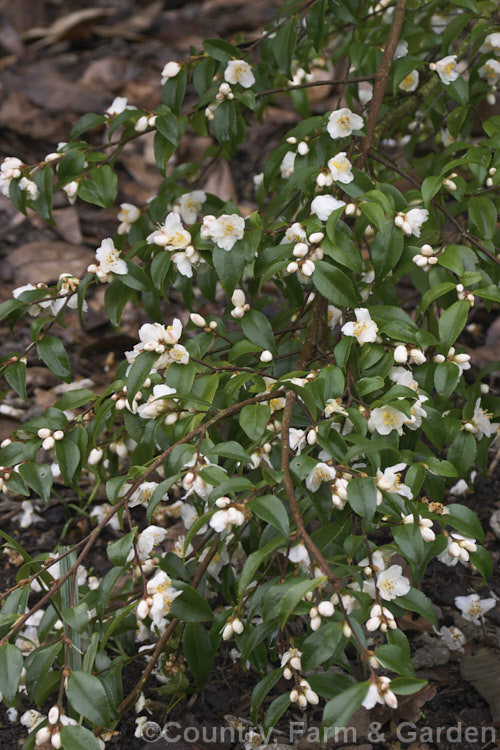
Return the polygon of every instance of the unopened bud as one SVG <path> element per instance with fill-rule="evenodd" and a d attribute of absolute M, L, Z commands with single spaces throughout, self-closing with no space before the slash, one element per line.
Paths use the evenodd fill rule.
<path fill-rule="evenodd" d="M 53 707 L 49 710 L 48 717 L 48 723 L 54 725 L 58 723 L 60 712 L 58 706 L 51 706 Z"/>
<path fill-rule="evenodd" d="M 266 363 L 270 362 L 273 360 L 273 356 L 272 352 L 268 350 L 263 350 L 260 356 L 260 361 Z"/>
<path fill-rule="evenodd" d="M 190 315 L 190 319 L 193 324 L 198 327 L 202 328 L 206 326 L 206 322 L 205 318 L 197 313 L 191 313 Z"/>
<path fill-rule="evenodd" d="M 54 439 L 57 441 L 59 441 L 63 439 L 64 437 L 64 432 L 61 430 L 56 430 L 53 434 Z"/>
<path fill-rule="evenodd" d="M 304 141 L 301 141 L 298 145 L 297 150 L 299 154 L 299 155 L 304 156 L 309 152 L 309 148 L 308 144 Z"/>

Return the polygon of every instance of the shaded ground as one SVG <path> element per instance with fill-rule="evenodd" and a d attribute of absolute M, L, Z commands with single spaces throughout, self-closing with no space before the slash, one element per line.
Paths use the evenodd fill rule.
<path fill-rule="evenodd" d="M 27 163 L 36 163 L 63 141 L 81 113 L 106 109 L 116 95 L 128 97 L 130 102 L 150 110 L 160 102 L 159 74 L 166 60 L 182 58 L 206 37 L 219 36 L 231 39 L 239 32 L 252 39 L 274 15 L 280 0 L 224 0 L 145 2 L 134 0 L 95 0 L 91 7 L 77 0 L 0 0 L 0 128 L 0 158 L 14 154 Z M 82 275 L 102 238 L 115 233 L 117 209 L 106 211 L 80 202 L 73 208 L 62 199 L 55 212 L 57 228 L 45 227 L 38 217 L 21 217 L 6 198 L 0 195 L 0 301 L 10 298 L 12 288 L 30 282 L 55 281 L 62 270 Z M 493 693 L 489 703 L 461 677 L 458 658 L 442 664 L 423 663 L 416 675 L 429 680 L 431 688 L 417 700 L 401 701 L 400 719 L 426 727 L 489 726 L 500 721 L 500 707 Z M 259 676 L 245 671 L 229 657 L 230 644 L 202 694 L 183 699 L 167 716 L 168 701 L 150 692 L 156 702 L 151 720 L 162 726 L 167 720 L 198 728 L 227 726 L 227 713 L 248 720 L 251 691 Z M 127 306 L 120 336 L 107 324 L 102 288 L 94 291 L 84 330 L 75 317 L 63 334 L 72 357 L 73 373 L 104 383 L 110 378 L 102 371 L 132 345 L 140 321 L 134 308 Z M 243 206 L 251 203 L 252 175 L 260 170 L 260 161 L 276 142 L 281 127 L 292 119 L 289 111 L 275 107 L 270 125 L 252 127 L 249 143 L 231 169 L 224 163 L 217 163 L 207 176 L 208 189 Z M 493 663 L 499 644 L 499 610 L 491 612 L 484 631 L 458 621 L 453 597 L 471 591 L 472 577 L 461 567 L 450 569 L 435 561 L 423 581 L 423 588 L 442 610 L 441 623 L 461 626 L 469 637 L 466 654 L 486 647 Z M 20 531 L 12 501 L 0 502 L 0 524 L 31 553 L 53 550 L 71 513 L 65 505 L 74 498 L 63 494 L 40 512 L 42 519 L 32 528 Z M 155 168 L 150 138 L 146 137 L 125 150 L 120 161 L 120 199 L 141 203 L 154 193 L 161 180 Z M 28 375 L 29 408 L 11 395 L 6 402 L 20 413 L 0 416 L 0 434 L 3 438 L 22 421 L 41 412 L 56 399 L 56 382 L 46 369 L 33 364 Z M 395 725 L 381 707 L 369 715 L 359 711 L 354 721 L 359 747 L 379 749 L 400 746 Z M 490 517 L 498 507 L 500 483 L 478 479 L 468 502 L 488 530 Z M 135 737 L 135 714 L 129 713 L 107 745 L 118 750 L 170 747 L 172 743 L 147 743 Z M 465 342 L 478 349 L 475 357 L 480 367 L 496 355 L 494 332 L 490 334 L 488 350 L 481 349 L 493 319 L 480 310 L 475 312 L 480 329 Z M 17 748 L 26 736 L 25 728 L 9 723 L 2 708 L 0 712 L 0 748 Z M 308 735 L 290 737 L 288 722 L 304 719 L 290 711 L 273 736 L 281 745 L 293 744 L 308 750 Z M 424 739 L 411 750 L 492 747 L 485 742 L 454 742 L 445 735 L 440 740 Z M 500 596 L 499 542 L 490 530 L 485 544 L 492 554 L 496 570 L 488 586 L 478 592 Z M 407 620 L 402 624 L 415 652 L 427 643 L 423 622 Z M 229 741 L 227 732 L 222 739 L 193 741 L 194 733 L 175 743 L 177 747 L 234 747 L 238 741 Z M 18 327 L 14 341 L 2 327 L 3 354 L 16 350 L 29 341 L 28 328 Z M 206 139 L 191 135 L 183 144 L 185 160 L 197 159 L 207 145 Z M 100 576 L 107 570 L 106 536 L 97 544 L 92 563 Z M 86 520 L 79 518 L 69 528 L 69 541 L 77 541 L 88 529 Z M 136 683 L 141 669 L 137 662 L 126 671 L 125 691 Z M 16 563 L 3 561 L 5 585 L 15 582 Z M 385 739 L 381 744 L 374 735 L 366 739 L 370 721 L 378 722 Z M 319 724 L 321 708 L 307 712 L 309 727 Z M 169 313 L 184 314 L 173 297 Z M 273 697 L 286 690 L 286 682 L 277 685 Z M 318 104 L 320 112 L 330 108 L 327 100 Z"/>

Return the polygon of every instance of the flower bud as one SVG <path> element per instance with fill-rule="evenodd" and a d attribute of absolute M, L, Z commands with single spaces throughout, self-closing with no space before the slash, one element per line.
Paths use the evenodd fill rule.
<path fill-rule="evenodd" d="M 326 186 L 327 182 L 327 177 L 325 173 L 321 172 L 317 175 L 316 181 L 316 185 L 321 188 Z"/>
<path fill-rule="evenodd" d="M 48 717 L 48 722 L 53 725 L 57 724 L 59 720 L 60 711 L 58 706 L 51 706 L 53 707 L 49 710 Z"/>
<path fill-rule="evenodd" d="M 307 259 L 303 264 L 301 270 L 303 275 L 307 277 L 308 277 L 312 276 L 315 270 L 315 266 L 314 262 L 309 259 Z"/>
<path fill-rule="evenodd" d="M 38 437 L 42 439 L 46 439 L 52 435 L 52 431 L 50 429 L 46 428 L 40 428 L 37 433 Z"/>
<path fill-rule="evenodd" d="M 307 440 L 308 445 L 312 445 L 316 444 L 317 440 L 317 433 L 315 429 L 311 429 L 307 434 L 306 440 Z"/>
<path fill-rule="evenodd" d="M 308 238 L 311 243 L 316 244 L 321 242 L 324 238 L 324 233 L 322 232 L 314 232 Z"/>
<path fill-rule="evenodd" d="M 59 750 L 62 746 L 62 742 L 60 733 L 58 732 L 54 734 L 53 734 L 51 738 L 51 742 L 52 746 L 55 750 Z"/>
<path fill-rule="evenodd" d="M 488 92 L 487 96 L 486 94 L 486 99 L 487 103 L 491 106 L 494 106 L 496 103 L 496 98 L 495 93 L 491 92 Z"/>
<path fill-rule="evenodd" d="M 148 615 L 149 611 L 149 606 L 147 601 L 143 599 L 139 602 L 139 603 L 137 607 L 137 617 L 142 620 L 143 619 Z"/>
<path fill-rule="evenodd" d="M 148 117 L 144 115 L 137 120 L 137 121 L 134 128 L 136 132 L 140 133 L 145 131 L 148 127 Z"/>
<path fill-rule="evenodd" d="M 268 363 L 272 361 L 273 360 L 273 356 L 272 352 L 268 350 L 263 350 L 260 356 L 260 361 L 264 363 Z"/>
<path fill-rule="evenodd" d="M 240 319 L 244 317 L 245 313 L 245 311 L 243 307 L 238 306 L 234 308 L 231 312 L 231 316 L 236 319 Z"/>
<path fill-rule="evenodd" d="M 299 154 L 299 155 L 304 156 L 309 152 L 309 148 L 308 144 L 304 141 L 301 141 L 298 145 L 297 150 Z"/>
<path fill-rule="evenodd" d="M 346 620 L 343 624 L 342 630 L 344 637 L 349 638 L 352 636 L 352 630 L 350 626 Z"/>
<path fill-rule="evenodd" d="M 298 264 L 294 261 L 293 261 L 289 263 L 286 270 L 287 270 L 287 272 L 291 274 L 294 273 L 298 270 Z"/>
<path fill-rule="evenodd" d="M 212 331 L 213 330 L 217 329 L 218 325 L 216 321 L 212 321 L 209 323 L 209 327 Z"/>
<path fill-rule="evenodd" d="M 64 437 L 64 432 L 61 430 L 56 430 L 53 434 L 53 436 L 54 440 L 59 441 L 63 439 Z"/>
<path fill-rule="evenodd" d="M 348 203 L 345 209 L 345 214 L 348 216 L 354 215 L 356 211 L 356 205 L 353 203 Z"/>
<path fill-rule="evenodd" d="M 316 631 L 321 627 L 321 617 L 318 616 L 311 619 L 310 624 L 311 630 Z"/>
<path fill-rule="evenodd" d="M 44 726 L 36 732 L 35 742 L 36 746 L 42 745 L 49 741 L 51 734 L 51 730 L 48 726 Z"/>
<path fill-rule="evenodd" d="M 7 438 L 0 443 L 0 448 L 4 448 L 11 444 L 13 442 L 11 439 Z"/>
<path fill-rule="evenodd" d="M 394 351 L 394 358 L 395 362 L 399 364 L 403 364 L 407 362 L 408 356 L 407 348 L 403 345 L 398 345 Z"/>
<path fill-rule="evenodd" d="M 331 617 L 334 613 L 334 606 L 331 601 L 326 600 L 318 603 L 318 611 L 321 616 L 326 617 Z"/>
<path fill-rule="evenodd" d="M 206 326 L 206 321 L 204 317 L 196 313 L 191 313 L 190 315 L 190 319 L 193 324 L 198 327 L 202 328 Z"/>
<path fill-rule="evenodd" d="M 421 248 L 421 254 L 427 257 L 433 256 L 434 254 L 434 250 L 431 245 L 427 244 L 424 244 Z"/>
<path fill-rule="evenodd" d="M 297 138 L 293 136 L 291 136 L 287 138 L 286 141 L 288 144 L 293 145 L 297 144 Z"/>
<path fill-rule="evenodd" d="M 224 627 L 224 628 L 222 632 L 222 639 L 226 641 L 231 639 L 233 635 L 233 627 L 232 623 L 228 622 Z"/>
<path fill-rule="evenodd" d="M 308 252 L 308 248 L 307 244 L 303 242 L 299 242 L 294 246 L 293 253 L 294 256 L 300 258 L 305 256 Z"/>
<path fill-rule="evenodd" d="M 439 364 L 439 363 L 443 363 L 445 361 L 445 357 L 441 354 L 436 354 L 432 359 L 432 361 Z"/>
<path fill-rule="evenodd" d="M 286 667 L 284 670 L 283 675 L 284 678 L 288 680 L 292 679 L 293 675 L 292 670 L 291 672 L 290 668 Z"/>
<path fill-rule="evenodd" d="M 232 625 L 234 633 L 239 634 L 243 633 L 244 629 L 244 625 L 239 618 L 235 618 L 233 621 Z"/>
<path fill-rule="evenodd" d="M 47 451 L 52 449 L 55 445 L 55 441 L 53 437 L 51 436 L 42 441 L 42 448 Z"/>
<path fill-rule="evenodd" d="M 240 289 L 235 289 L 232 295 L 231 300 L 232 304 L 236 307 L 243 307 L 246 300 L 244 291 Z"/>

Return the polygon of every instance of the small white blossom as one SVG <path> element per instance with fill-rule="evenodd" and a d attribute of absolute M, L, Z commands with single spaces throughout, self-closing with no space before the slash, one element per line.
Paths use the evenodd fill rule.
<path fill-rule="evenodd" d="M 176 61 L 168 61 L 164 66 L 161 73 L 161 85 L 164 85 L 169 78 L 174 78 L 178 75 L 180 71 L 182 66 Z"/>
<path fill-rule="evenodd" d="M 228 507 L 230 508 L 218 510 L 210 519 L 209 522 L 210 527 L 219 533 L 231 528 L 231 526 L 242 526 L 245 521 L 245 516 L 242 511 L 234 507 Z"/>
<path fill-rule="evenodd" d="M 500 55 L 500 32 L 495 32 L 486 36 L 485 40 L 480 48 L 480 52 L 483 53 L 492 52 L 497 55 Z"/>
<path fill-rule="evenodd" d="M 284 156 L 280 165 L 280 174 L 283 179 L 289 179 L 293 175 L 294 171 L 294 166 L 296 155 L 296 153 L 292 151 L 287 151 Z"/>
<path fill-rule="evenodd" d="M 390 405 L 374 408 L 371 412 L 368 422 L 368 428 L 371 432 L 376 431 L 382 435 L 387 435 L 395 429 L 399 435 L 403 435 L 403 425 L 408 424 L 408 419 L 404 413 Z"/>
<path fill-rule="evenodd" d="M 327 312 L 327 324 L 331 329 L 335 329 L 341 320 L 342 316 L 342 310 L 332 305 L 328 305 Z"/>
<path fill-rule="evenodd" d="M 200 190 L 196 190 L 191 192 L 185 193 L 180 196 L 173 210 L 179 210 L 182 221 L 186 224 L 191 224 L 195 223 L 203 205 L 206 200 L 206 195 L 204 191 Z"/>
<path fill-rule="evenodd" d="M 316 215 L 321 221 L 326 221 L 334 211 L 346 205 L 344 201 L 336 199 L 331 195 L 318 195 L 313 200 L 311 204 L 311 213 Z"/>
<path fill-rule="evenodd" d="M 420 237 L 421 227 L 427 221 L 429 214 L 428 209 L 422 209 L 414 208 L 405 213 L 401 212 L 397 213 L 395 220 L 395 225 L 401 228 L 406 235 Z"/>
<path fill-rule="evenodd" d="M 380 628 L 381 632 L 386 632 L 388 628 L 393 629 L 398 628 L 393 614 L 386 607 L 382 607 L 379 603 L 371 607 L 369 619 L 365 622 L 365 626 L 370 633 Z"/>
<path fill-rule="evenodd" d="M 134 109 L 128 105 L 128 101 L 126 97 L 116 97 L 108 108 L 104 113 L 109 117 L 114 117 L 128 109 Z"/>
<path fill-rule="evenodd" d="M 463 618 L 479 626 L 481 623 L 484 614 L 495 607 L 497 603 L 494 598 L 481 599 L 478 594 L 472 594 L 468 596 L 461 596 L 455 597 L 455 605 L 459 610 L 460 608 Z"/>
<path fill-rule="evenodd" d="M 474 434 L 479 441 L 485 436 L 489 438 L 498 431 L 500 424 L 491 422 L 493 414 L 482 408 L 481 409 L 480 397 L 476 400 L 474 412 L 469 424 L 471 424 L 473 429 L 467 430 Z"/>
<path fill-rule="evenodd" d="M 435 534 L 432 528 L 433 523 L 431 519 L 427 518 L 420 517 L 418 523 L 419 528 L 423 541 L 427 542 L 431 542 L 435 540 Z M 407 515 L 402 515 L 402 519 L 404 524 L 413 524 L 415 520 L 414 514 L 409 514 Z"/>
<path fill-rule="evenodd" d="M 399 84 L 398 88 L 406 92 L 411 92 L 415 91 L 418 87 L 419 83 L 419 74 L 417 70 L 412 70 L 409 74 L 405 76 Z"/>
<path fill-rule="evenodd" d="M 185 347 L 177 343 L 182 334 L 182 324 L 180 320 L 175 318 L 171 325 L 167 326 L 157 323 L 149 324 L 151 323 L 144 324 L 138 331 L 140 342 L 134 346 L 133 350 L 125 353 L 128 362 L 133 363 L 138 355 L 144 351 L 155 351 L 159 356 L 153 365 L 157 370 L 166 367 L 169 363 L 174 362 L 186 365 L 189 361 L 189 355 Z"/>
<path fill-rule="evenodd" d="M 461 630 L 454 626 L 447 627 L 443 625 L 437 633 L 450 651 L 456 650 L 460 652 L 464 651 L 463 647 L 467 640 L 467 639 Z"/>
<path fill-rule="evenodd" d="M 146 403 L 139 405 L 137 411 L 138 415 L 142 418 L 147 419 L 155 418 L 161 415 L 170 413 L 174 409 L 176 405 L 175 401 L 169 398 L 171 396 L 176 393 L 176 389 L 163 384 L 158 384 L 153 387 L 153 391 Z"/>
<path fill-rule="evenodd" d="M 334 468 L 323 462 L 318 462 L 306 478 L 306 487 L 311 492 L 316 492 L 319 488 L 322 482 L 328 481 L 329 482 L 334 480 L 336 476 L 336 472 Z"/>
<path fill-rule="evenodd" d="M 6 157 L 0 166 L 0 190 L 4 196 L 8 196 L 9 192 L 10 182 L 14 179 L 21 177 L 21 167 L 23 166 L 23 162 L 16 157 Z"/>
<path fill-rule="evenodd" d="M 344 335 L 356 337 L 357 341 L 360 345 L 376 341 L 376 339 L 378 328 L 377 324 L 372 320 L 368 309 L 362 308 L 355 308 L 354 312 L 356 316 L 357 322 L 349 322 L 342 326 L 341 330 Z"/>
<path fill-rule="evenodd" d="M 230 60 L 224 72 L 224 80 L 233 85 L 238 83 L 245 88 L 249 88 L 255 84 L 255 78 L 250 65 L 245 60 Z"/>
<path fill-rule="evenodd" d="M 438 73 L 441 81 L 444 85 L 448 85 L 459 78 L 459 73 L 457 67 L 457 55 L 451 55 L 443 58 L 435 63 L 431 63 L 429 67 Z"/>
<path fill-rule="evenodd" d="M 398 463 L 398 464 L 388 467 L 382 472 L 379 468 L 377 472 L 376 484 L 379 489 L 391 493 L 396 493 L 411 500 L 413 496 L 411 489 L 406 485 L 400 481 L 401 477 L 400 473 L 408 466 L 404 463 Z"/>
<path fill-rule="evenodd" d="M 383 676 L 377 676 L 376 681 L 371 682 L 367 693 L 361 705 L 368 710 L 372 708 L 378 703 L 387 705 L 391 708 L 396 708 L 398 704 L 396 696 L 390 689 L 390 678 Z"/>
<path fill-rule="evenodd" d="M 120 211 L 117 218 L 120 223 L 117 230 L 118 234 L 122 235 L 128 233 L 132 224 L 140 218 L 141 212 L 135 205 L 128 203 L 122 203 L 120 206 Z"/>
<path fill-rule="evenodd" d="M 98 266 L 89 266 L 89 273 L 96 273 L 100 282 L 112 281 L 113 274 L 124 275 L 128 273 L 126 262 L 120 256 L 119 252 L 114 245 L 113 239 L 107 238 L 102 240 L 100 247 L 96 251 L 96 258 L 99 264 Z"/>
<path fill-rule="evenodd" d="M 347 184 L 353 181 L 354 177 L 352 173 L 352 166 L 347 156 L 346 152 L 340 152 L 328 160 L 328 167 L 334 181 Z"/>
<path fill-rule="evenodd" d="M 332 139 L 342 138 L 351 135 L 354 130 L 360 130 L 363 126 L 363 119 L 359 115 L 355 114 L 348 108 L 343 108 L 330 113 L 327 128 L 329 134 Z"/>
<path fill-rule="evenodd" d="M 408 42 L 405 40 L 400 40 L 397 44 L 393 59 L 398 59 L 403 57 L 407 55 L 408 53 Z"/>
<path fill-rule="evenodd" d="M 38 187 L 34 181 L 30 180 L 26 177 L 22 177 L 19 182 L 19 188 L 27 193 L 27 197 L 31 200 L 36 200 L 39 196 L 39 191 Z"/>
<path fill-rule="evenodd" d="M 204 217 L 202 226 L 200 232 L 200 236 L 204 239 L 209 239 L 213 242 L 220 248 L 226 251 L 230 251 L 238 240 L 243 239 L 245 227 L 245 219 L 237 214 L 224 214 L 217 218 L 210 215 Z"/>
<path fill-rule="evenodd" d="M 179 250 L 183 250 L 189 246 L 191 242 L 191 234 L 183 228 L 180 215 L 174 212 L 170 212 L 167 216 L 163 225 L 159 226 L 155 231 L 148 235 L 147 240 L 148 244 L 154 244 L 164 248 L 169 251 Z"/>
<path fill-rule="evenodd" d="M 380 573 L 377 577 L 376 586 L 380 593 L 381 598 L 387 601 L 391 601 L 397 597 L 406 595 L 410 590 L 411 586 L 409 581 L 402 573 L 402 567 L 399 565 L 393 565 Z"/>
<path fill-rule="evenodd" d="M 147 560 L 151 555 L 154 548 L 165 540 L 167 534 L 166 530 L 158 526 L 151 525 L 139 534 L 136 545 L 139 559 L 143 561 Z M 134 554 L 134 550 L 132 549 L 127 560 L 133 559 Z"/>

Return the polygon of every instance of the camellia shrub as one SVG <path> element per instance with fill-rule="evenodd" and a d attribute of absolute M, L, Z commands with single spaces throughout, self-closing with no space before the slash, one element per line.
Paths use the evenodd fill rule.
<path fill-rule="evenodd" d="M 32 706 L 21 718 L 30 732 L 23 746 L 97 750 L 129 707 L 146 708 L 145 685 L 167 696 L 167 708 L 205 684 L 221 649 L 237 646 L 241 667 L 256 674 L 250 719 L 271 728 L 290 706 L 322 705 L 324 728 L 343 726 L 360 706 L 398 705 L 398 697 L 420 690 L 424 681 L 415 678 L 408 640 L 398 621 L 414 612 L 436 627 L 436 638 L 458 649 L 465 639 L 458 629 L 442 628 L 420 582 L 431 560 L 469 570 L 478 585 L 488 579 L 491 566 L 479 520 L 449 487 L 467 486 L 473 466 L 485 475 L 489 447 L 498 437 L 500 401 L 488 392 L 488 368 L 475 375 L 460 338 L 475 303 L 488 309 L 500 301 L 497 217 L 500 156 L 500 117 L 492 114 L 500 75 L 500 31 L 495 31 L 496 3 L 491 0 L 373 2 L 369 0 L 312 0 L 284 3 L 276 20 L 254 41 L 208 39 L 185 60 L 164 65 L 161 106 L 149 113 L 117 98 L 104 114 L 87 114 L 77 122 L 67 141 L 33 167 L 12 156 L 1 164 L 1 188 L 20 211 L 35 210 L 50 224 L 53 190 L 109 210 L 120 191 L 116 169 L 124 144 L 151 132 L 162 188 L 144 205 L 121 204 L 116 235 L 103 239 L 84 279 L 62 273 L 56 287 L 34 279 L 0 307 L 12 330 L 28 319 L 32 344 L 1 362 L 4 385 L 26 399 L 26 370 L 39 358 L 63 383 L 60 398 L 42 415 L 26 422 L 1 444 L 1 489 L 19 503 L 21 527 L 28 528 L 37 510 L 65 490 L 74 512 L 93 520 L 92 531 L 80 541 L 33 558 L 3 530 L 4 545 L 23 556 L 16 584 L 1 594 L 0 689 L 10 710 Z M 60 334 L 67 315 L 86 316 L 86 296 L 103 283 L 108 322 L 118 330 L 125 305 L 131 301 L 148 319 L 103 393 L 78 385 Z M 217 160 L 242 160 L 247 128 L 266 117 L 275 97 L 287 97 L 297 123 L 277 141 L 254 178 L 256 210 L 243 217 L 236 205 L 201 190 L 201 179 Z M 200 162 L 181 162 L 175 153 L 188 130 L 213 139 Z M 455 605 L 476 625 L 495 602 L 465 588 Z M 109 564 L 103 578 L 93 567 L 93 550 L 105 534 Z M 172 289 L 181 295 L 186 311 L 183 321 L 163 314 Z M 127 693 L 121 683 L 130 661 L 142 664 L 142 676 Z M 167 529 L 180 518 L 187 532 L 166 552 Z M 323 99 L 309 95 L 323 85 L 335 105 L 323 112 Z M 148 716 L 137 718 L 137 737 Z"/>

